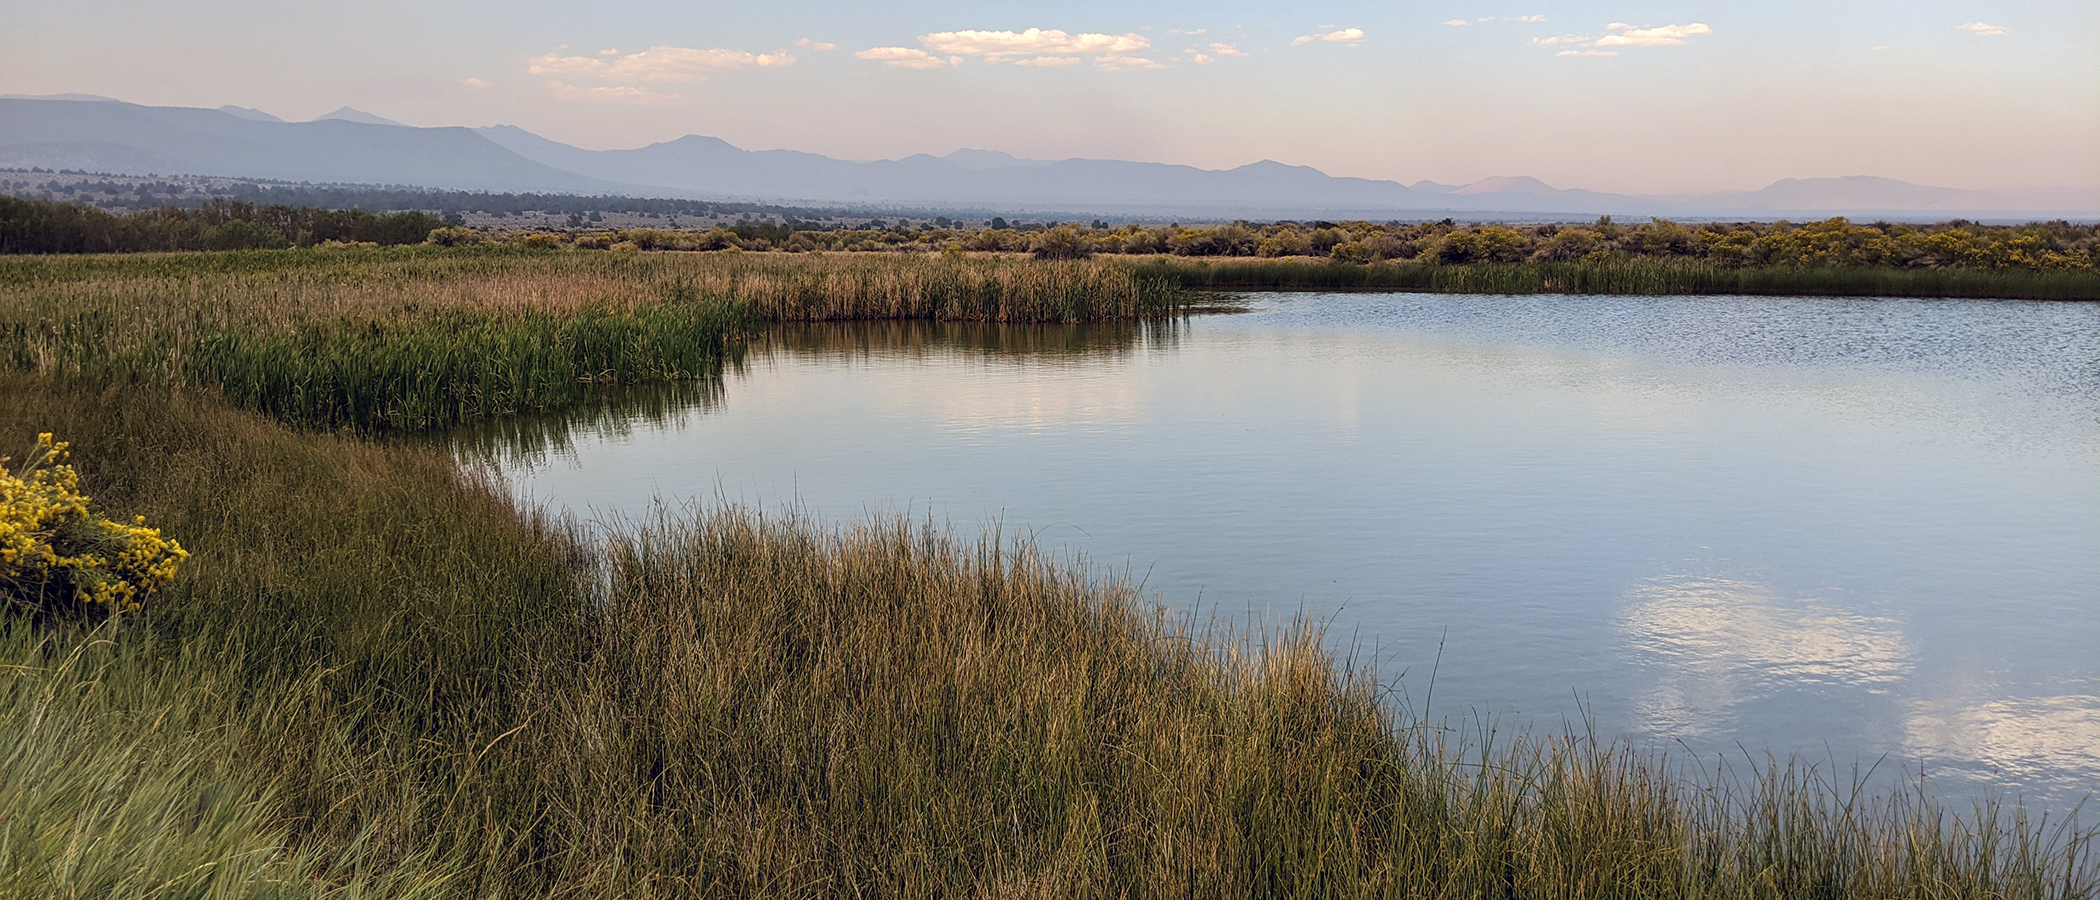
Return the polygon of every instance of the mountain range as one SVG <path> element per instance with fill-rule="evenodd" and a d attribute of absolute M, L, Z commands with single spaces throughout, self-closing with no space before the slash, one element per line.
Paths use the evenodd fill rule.
<path fill-rule="evenodd" d="M 66 169 L 136 175 L 192 174 L 330 183 L 400 184 L 429 188 L 696 197 L 808 204 L 1005 210 L 1017 212 L 1277 218 L 1359 216 L 1668 215 L 1686 217 L 1866 216 L 1924 218 L 2090 218 L 2100 214 L 2100 188 L 2020 187 L 1974 190 L 1932 187 L 1868 176 L 1786 179 L 1759 190 L 1685 195 L 1629 195 L 1556 188 L 1529 176 L 1498 177 L 1461 185 L 1330 176 L 1316 169 L 1265 160 L 1222 171 L 1172 164 L 1090 159 L 1030 160 L 995 151 L 963 149 L 944 156 L 916 155 L 894 160 L 854 161 L 789 150 L 746 151 L 717 138 L 692 135 L 631 150 L 588 151 L 506 125 L 479 127 L 410 127 L 347 106 L 308 122 L 288 122 L 262 111 L 230 105 L 216 109 L 145 106 L 85 95 L 0 98 L 0 167 Z"/>

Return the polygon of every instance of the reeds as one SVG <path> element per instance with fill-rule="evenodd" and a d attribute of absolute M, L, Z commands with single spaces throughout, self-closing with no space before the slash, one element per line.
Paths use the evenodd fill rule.
<path fill-rule="evenodd" d="M 183 391 L 95 386 L 0 374 L 0 447 L 46 429 L 72 437 L 88 489 L 113 513 L 144 513 L 198 552 L 154 613 L 87 631 L 0 633 L 0 840 L 69 856 L 68 882 L 0 867 L 0 895 L 149 896 L 145 886 L 173 882 L 196 896 L 1039 896 L 2092 898 L 2100 894 L 2092 832 L 2056 828 L 1989 806 L 1957 815 L 1920 793 L 1864 794 L 1800 764 L 1711 773 L 1583 734 L 1444 727 L 1393 707 L 1375 672 L 1331 655 L 1316 627 L 1252 632 L 1205 628 L 1156 609 L 1122 582 L 1048 559 L 1027 544 L 893 521 L 836 529 L 738 510 L 680 513 L 623 530 L 599 553 L 511 507 L 433 450 L 293 431 Z"/>
<path fill-rule="evenodd" d="M 2100 300 L 2100 272 L 1956 269 L 1726 267 L 1695 261 L 1634 258 L 1595 262 L 1533 262 L 1502 264 L 1359 263 L 1258 259 L 1203 261 L 1157 256 L 1134 266 L 1143 277 L 1169 279 L 1186 288 L 1253 290 L 1402 290 L 1449 293 L 1531 294 L 1536 293 L 1676 295 L 1714 294 L 2081 300 Z"/>
<path fill-rule="evenodd" d="M 390 250 L 147 255 L 126 257 L 17 258 L 0 261 L 0 365 L 36 373 L 105 382 L 139 382 L 217 388 L 237 405 L 307 425 L 369 429 L 419 429 L 578 404 L 611 386 L 709 379 L 745 332 L 764 322 L 874 319 L 1078 323 L 1161 318 L 1178 309 L 1179 291 L 1105 263 L 911 257 L 578 253 L 397 247 Z"/>

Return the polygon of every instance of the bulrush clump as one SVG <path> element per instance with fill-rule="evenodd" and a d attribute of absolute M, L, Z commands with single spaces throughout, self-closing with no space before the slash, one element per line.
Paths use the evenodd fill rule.
<path fill-rule="evenodd" d="M 232 403 L 300 424 L 368 430 L 423 429 L 513 413 L 558 408 L 601 396 L 609 386 L 709 380 L 746 333 L 771 322 L 887 319 L 1004 323 L 1074 323 L 1158 319 L 1178 314 L 1185 300 L 1173 283 L 1109 263 L 989 258 L 690 253 L 602 254 L 402 248 L 387 250 L 0 259 L 0 365 L 45 375 L 219 389 Z"/>

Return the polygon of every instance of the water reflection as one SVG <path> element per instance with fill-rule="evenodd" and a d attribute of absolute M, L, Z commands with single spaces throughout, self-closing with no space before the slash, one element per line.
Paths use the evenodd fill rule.
<path fill-rule="evenodd" d="M 748 361 L 769 361 L 777 356 L 860 360 L 946 357 L 961 353 L 998 365 L 1073 366 L 1111 363 L 1144 352 L 1172 352 L 1187 324 L 1180 320 L 1069 324 L 1009 324 L 916 321 L 793 323 L 774 326 L 755 342 L 732 350 L 716 369 L 690 381 L 610 388 L 595 402 L 552 411 L 476 421 L 437 437 L 448 449 L 473 464 L 501 468 L 530 467 L 573 455 L 577 435 L 619 440 L 631 437 L 637 430 L 676 431 L 689 417 L 714 411 L 725 401 L 724 381 L 743 375 Z M 1082 398 L 1063 391 L 1061 396 L 1041 396 L 992 410 L 1003 398 L 985 395 L 951 395 L 952 421 L 966 430 L 988 422 L 1032 422 L 1041 427 L 1111 413 L 1117 405 L 1113 398 Z"/>
<path fill-rule="evenodd" d="M 850 358 L 913 357 L 966 353 L 991 363 L 1077 365 L 1126 359 L 1141 351 L 1171 352 L 1187 326 L 1182 320 L 1073 324 L 1015 324 L 914 321 L 798 323 L 775 326 L 764 336 L 759 352 L 784 352 L 801 355 Z"/>
<path fill-rule="evenodd" d="M 1998 685 L 1982 684 L 1982 696 L 1917 703 L 1905 726 L 1912 754 L 1970 770 L 1970 776 L 2017 784 L 2045 784 L 2068 773 L 2086 773 L 2086 791 L 2100 790 L 2100 693 L 2031 697 L 1993 698 L 1987 693 Z M 2061 799 L 2074 802 L 2082 796 L 2074 782 Z"/>
<path fill-rule="evenodd" d="M 724 403 L 726 379 L 742 372 L 742 353 L 723 361 L 720 369 L 689 381 L 631 386 L 607 390 L 597 403 L 544 412 L 481 420 L 434 437 L 468 464 L 500 469 L 541 467 L 554 458 L 572 458 L 578 438 L 597 440 L 630 438 L 637 429 L 663 430 L 674 429 L 692 415 L 710 412 Z"/>
<path fill-rule="evenodd" d="M 1768 586 L 1746 581 L 1704 577 L 1661 577 L 1632 590 L 1621 624 L 1634 659 L 1654 674 L 1636 703 L 1638 728 L 1654 734 L 1709 737 L 1735 727 L 1740 703 L 1818 684 L 1882 690 L 1909 674 L 1914 661 L 1896 620 L 1851 612 L 1821 598 L 1785 598 Z"/>

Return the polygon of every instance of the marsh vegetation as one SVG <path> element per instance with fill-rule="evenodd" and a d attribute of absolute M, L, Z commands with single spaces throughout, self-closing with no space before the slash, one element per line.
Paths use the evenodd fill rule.
<path fill-rule="evenodd" d="M 0 362 L 43 375 L 213 388 L 233 404 L 304 424 L 388 429 L 423 428 L 576 403 L 616 386 L 706 379 L 735 339 L 764 322 L 887 319 L 998 322 L 1080 322 L 1157 319 L 1174 314 L 1187 299 L 1170 281 L 1097 260 L 1045 263 L 1025 259 L 687 254 L 563 254 L 516 250 L 418 248 L 150 256 L 13 257 L 0 262 Z"/>
<path fill-rule="evenodd" d="M 798 220 L 745 222 L 702 229 L 591 227 L 572 214 L 570 228 L 465 228 L 413 211 L 386 214 L 219 201 L 191 209 L 170 207 L 118 215 L 83 206 L 0 197 L 0 254 L 369 246 L 412 244 L 564 250 L 1015 255 L 1071 261 L 1102 256 L 1144 262 L 1150 273 L 1178 277 L 1188 285 L 1247 289 L 1364 287 L 1467 292 L 1716 293 L 2100 299 L 2100 226 L 2059 221 L 2012 226 L 1953 221 L 1934 224 L 1855 223 L 1841 217 L 1811 222 L 1678 223 L 1659 219 L 1625 226 L 1605 217 L 1587 225 L 1430 222 L 1239 222 L 1197 227 L 1065 223 L 969 228 L 957 223 L 830 225 Z M 1170 265 L 1191 260 L 1288 262 L 1293 265 Z"/>
<path fill-rule="evenodd" d="M 1734 771 L 1702 771 L 1580 732 L 1518 732 L 1415 715 L 1363 660 L 1336 656 L 1315 622 L 1253 633 L 1164 613 L 1122 581 L 1049 559 L 1027 543 L 884 520 L 842 527 L 730 508 L 671 516 L 597 542 L 512 501 L 440 450 L 363 436 L 581 403 L 596 383 L 703 384 L 752 324 L 775 320 L 1131 321 L 1172 315 L 1181 299 L 1173 280 L 1114 262 L 919 257 L 597 254 L 428 249 L 5 260 L 0 280 L 0 447 L 29 447 L 41 431 L 72 441 L 84 489 L 111 516 L 144 516 L 194 554 L 185 570 L 137 615 L 0 626 L 0 894 L 11 896 L 1013 896 L 2094 897 L 2100 886 L 2093 834 L 1996 806 L 1948 810 L 1921 789 L 1865 793 L 1843 774 L 1782 760 Z"/>

